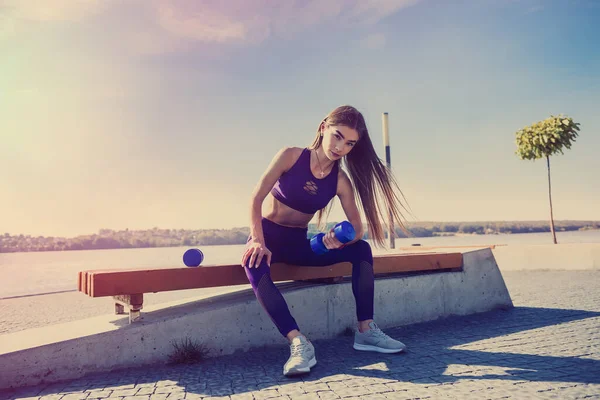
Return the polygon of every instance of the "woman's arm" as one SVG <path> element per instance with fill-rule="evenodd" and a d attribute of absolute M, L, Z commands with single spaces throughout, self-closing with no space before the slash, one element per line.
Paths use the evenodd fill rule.
<path fill-rule="evenodd" d="M 253 191 L 251 198 L 251 216 L 250 233 L 253 244 L 243 256 L 242 261 L 243 265 L 249 256 L 250 258 L 250 266 L 259 265 L 264 253 L 267 253 L 267 261 L 270 265 L 270 252 L 264 245 L 264 237 L 262 227 L 262 205 L 266 197 L 282 174 L 288 170 L 292 165 L 297 148 L 286 147 L 280 150 L 274 157 Z"/>

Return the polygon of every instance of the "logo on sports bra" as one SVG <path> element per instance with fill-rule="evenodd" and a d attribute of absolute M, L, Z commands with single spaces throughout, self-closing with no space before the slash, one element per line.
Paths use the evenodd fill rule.
<path fill-rule="evenodd" d="M 304 187 L 303 187 L 305 191 L 312 195 L 317 195 L 318 188 L 316 184 L 316 183 L 311 180 L 312 181 L 307 181 Z"/>

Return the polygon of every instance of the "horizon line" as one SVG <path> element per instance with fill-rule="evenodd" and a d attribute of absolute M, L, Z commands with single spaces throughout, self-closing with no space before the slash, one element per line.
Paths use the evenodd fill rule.
<path fill-rule="evenodd" d="M 249 229 L 249 226 L 237 226 L 226 228 L 163 228 L 155 226 L 151 228 L 142 228 L 134 229 L 126 228 L 122 229 L 104 228 L 100 228 L 94 233 L 86 233 L 73 235 L 69 237 L 97 235 L 100 231 L 105 230 L 115 232 L 132 231 L 130 232 L 150 231 L 155 229 L 160 230 L 180 231 L 178 230 L 189 231 L 228 230 L 243 229 Z M 469 223 L 529 223 L 538 223 L 549 224 L 549 220 L 459 220 L 449 221 L 427 220 L 420 221 L 406 222 L 405 224 L 407 227 L 412 224 L 446 224 Z M 559 220 L 554 220 L 554 224 L 561 223 L 584 223 L 600 224 L 600 220 L 570 219 L 563 219 Z M 0 235 L 0 239 L 7 234 L 11 237 L 21 236 L 30 237 L 49 237 L 68 238 L 67 236 L 49 235 L 36 235 L 20 233 L 14 234 L 5 232 Z M 332 224 L 340 221 L 331 221 L 326 224 Z M 308 226 L 315 225 L 317 223 L 309 223 Z M 367 226 L 366 220 L 362 222 Z M 395 225 L 396 229 L 400 225 Z"/>

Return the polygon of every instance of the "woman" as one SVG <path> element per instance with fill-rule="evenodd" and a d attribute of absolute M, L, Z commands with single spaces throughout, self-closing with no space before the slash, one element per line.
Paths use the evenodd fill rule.
<path fill-rule="evenodd" d="M 403 351 L 406 345 L 384 334 L 373 321 L 374 280 L 372 251 L 369 244 L 362 239 L 364 231 L 356 201 L 357 198 L 368 222 L 370 238 L 378 245 L 384 244 L 384 234 L 381 219 L 391 211 L 396 221 L 401 221 L 400 202 L 395 190 L 397 186 L 391 174 L 378 157 L 374 149 L 362 114 L 351 106 L 341 106 L 332 111 L 319 125 L 314 142 L 307 148 L 284 148 L 278 152 L 261 178 L 252 195 L 250 236 L 241 262 L 259 301 L 282 335 L 290 341 L 290 357 L 284 366 L 283 374 L 288 376 L 306 373 L 317 363 L 313 344 L 302 334 L 282 295 L 272 281 L 270 275 L 270 262 L 279 262 L 307 266 L 323 266 L 345 261 L 352 262 L 352 289 L 355 298 L 358 328 L 355 334 L 354 348 L 358 350 L 394 353 Z M 322 255 L 315 254 L 311 249 L 307 233 L 308 224 L 317 212 L 319 226 L 331 205 L 331 200 L 337 195 L 348 220 L 356 231 L 356 239 L 344 245 L 336 239 L 332 230 L 324 236 L 323 242 L 330 251 Z M 270 192 L 270 201 L 266 214 L 262 215 L 262 203 Z M 339 166 L 341 159 L 349 175 Z"/>

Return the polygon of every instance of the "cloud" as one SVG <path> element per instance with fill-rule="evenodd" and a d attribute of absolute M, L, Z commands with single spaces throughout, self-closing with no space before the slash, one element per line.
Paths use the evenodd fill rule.
<path fill-rule="evenodd" d="M 111 1 L 107 0 L 61 0 L 41 1 L 19 0 L 5 0 L 2 5 L 1 13 L 14 20 L 29 21 L 75 21 L 97 13 Z"/>
<path fill-rule="evenodd" d="M 336 23 L 338 30 L 345 24 L 373 24 L 403 8 L 416 4 L 419 0 L 332 0 L 324 1 L 320 0 L 273 2 L 265 0 L 256 0 L 201 1 L 182 0 L 176 1 L 158 0 L 155 4 L 158 25 L 177 38 L 209 43 L 225 43 L 238 42 L 254 44 L 259 43 L 272 36 L 288 37 L 319 24 Z"/>
<path fill-rule="evenodd" d="M 104 13 L 103 18 L 122 18 L 127 12 L 131 12 L 131 24 L 122 26 L 122 41 L 130 48 L 140 53 L 163 53 L 184 50 L 198 43 L 207 44 L 231 44 L 256 45 L 272 37 L 287 39 L 319 25 L 331 24 L 337 30 L 356 25 L 372 25 L 406 7 L 412 6 L 422 0 L 289 0 L 278 2 L 262 0 L 130 0 L 123 2 L 112 0 L 54 0 L 50 1 L 14 0 L 5 0 L 0 7 L 0 38 L 15 35 L 42 23 L 79 21 Z M 379 45 L 378 38 L 367 39 L 367 45 Z"/>
<path fill-rule="evenodd" d="M 47 0 L 41 1 L 19 0 L 4 0 L 0 5 L 0 40 L 11 37 L 33 28 L 38 24 L 52 22 L 68 22 L 79 21 L 88 17 L 99 13 L 104 9 L 109 6 L 112 0 Z"/>
<path fill-rule="evenodd" d="M 359 17 L 364 23 L 373 24 L 386 17 L 395 13 L 401 9 L 414 5 L 421 0 L 399 0 L 395 1 L 387 0 L 371 0 L 369 1 L 357 1 L 351 9 L 354 18 Z M 343 3 L 347 2 L 341 1 Z"/>
<path fill-rule="evenodd" d="M 359 43 L 361 47 L 374 50 L 377 49 L 384 49 L 386 42 L 386 38 L 384 34 L 380 33 L 375 33 L 369 35 L 362 39 Z"/>
<path fill-rule="evenodd" d="M 159 25 L 166 31 L 176 37 L 197 41 L 208 42 L 257 41 L 262 41 L 268 34 L 269 21 L 267 17 L 253 13 L 251 9 L 240 4 L 236 6 L 233 2 L 216 3 L 210 7 L 204 6 L 200 3 L 190 2 L 173 2 L 161 1 L 156 6 L 156 15 Z"/>

